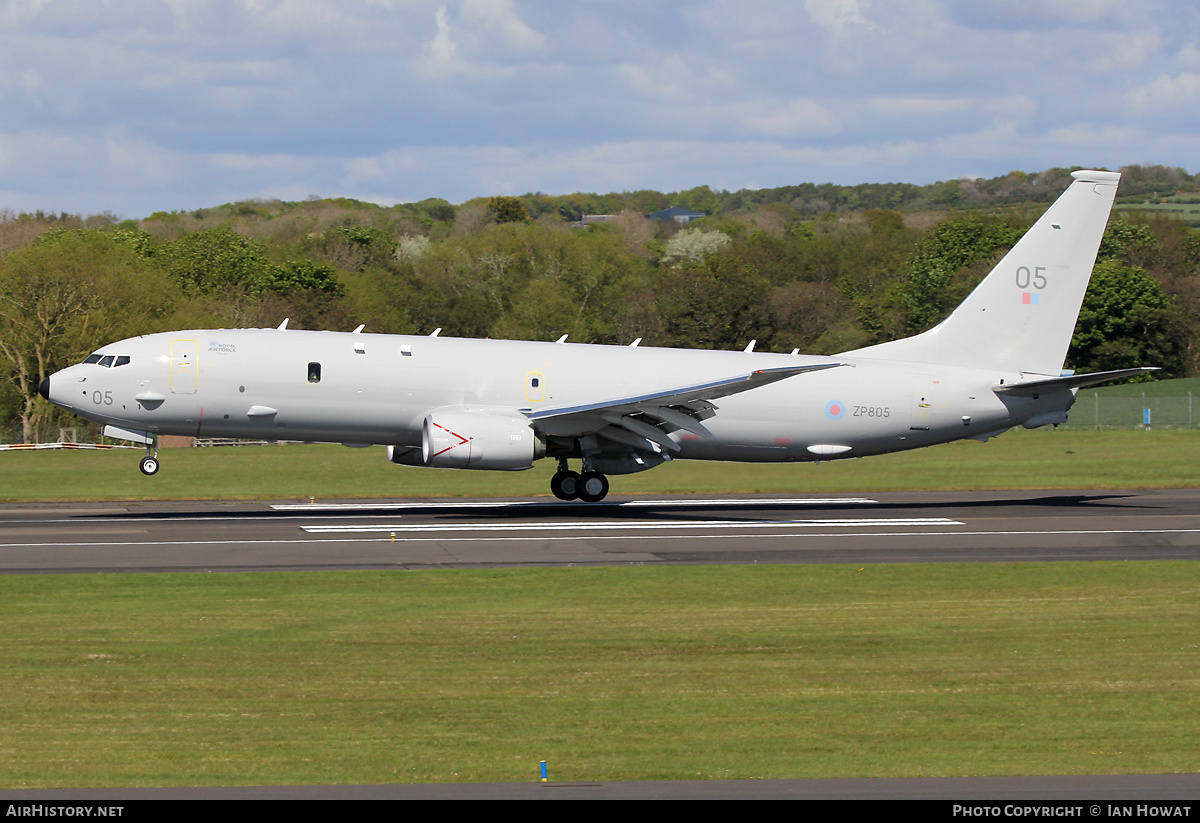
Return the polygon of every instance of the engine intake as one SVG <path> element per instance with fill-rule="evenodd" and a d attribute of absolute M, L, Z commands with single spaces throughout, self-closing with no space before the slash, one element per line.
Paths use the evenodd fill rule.
<path fill-rule="evenodd" d="M 531 468 L 534 460 L 545 454 L 544 445 L 525 417 L 508 412 L 479 409 L 475 410 L 435 410 L 427 415 L 423 423 L 421 456 L 424 465 L 441 468 L 500 470 L 523 470 Z"/>

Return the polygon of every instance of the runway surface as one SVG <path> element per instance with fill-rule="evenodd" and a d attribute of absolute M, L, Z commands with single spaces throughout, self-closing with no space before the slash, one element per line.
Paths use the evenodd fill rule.
<path fill-rule="evenodd" d="M 21 504 L 0 506 L 0 573 L 225 571 L 654 564 L 871 563 L 1200 559 L 1200 490 L 902 493 L 816 497 L 681 497 L 582 504 L 540 500 L 371 501 L 304 504 L 274 503 Z"/>

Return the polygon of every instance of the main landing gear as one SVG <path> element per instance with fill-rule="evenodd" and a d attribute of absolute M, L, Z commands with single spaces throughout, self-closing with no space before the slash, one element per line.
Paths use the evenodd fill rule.
<path fill-rule="evenodd" d="M 568 501 L 578 499 L 588 503 L 601 501 L 609 492 L 609 483 L 605 475 L 599 472 L 588 470 L 585 463 L 585 471 L 581 474 L 569 470 L 566 460 L 559 460 L 559 469 L 551 480 L 551 492 L 559 499 Z"/>
<path fill-rule="evenodd" d="M 146 455 L 140 462 L 139 468 L 142 473 L 147 476 L 151 476 L 157 473 L 159 469 L 159 462 L 156 455 L 156 442 L 152 441 L 146 445 Z"/>

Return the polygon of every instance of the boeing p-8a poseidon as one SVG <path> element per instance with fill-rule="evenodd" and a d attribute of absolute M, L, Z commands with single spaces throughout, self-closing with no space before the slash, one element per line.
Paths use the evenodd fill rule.
<path fill-rule="evenodd" d="M 1064 360 L 1119 181 L 1119 173 L 1077 170 L 1070 186 L 944 323 L 922 334 L 829 357 L 720 351 L 450 338 L 268 329 L 200 330 L 145 335 L 104 346 L 81 363 L 55 373 L 39 386 L 47 400 L 104 425 L 105 435 L 146 444 L 143 473 L 157 472 L 156 437 L 162 434 L 386 445 L 390 461 L 405 465 L 466 469 L 524 470 L 543 457 L 559 461 L 550 488 L 558 498 L 598 501 L 608 493 L 607 476 L 637 472 L 677 459 L 759 462 L 807 462 L 887 453 L 967 438 L 986 439 L 1019 424 L 1030 428 L 1064 422 L 1079 387 L 1142 371 L 1138 369 L 1063 376 Z M 571 459 L 582 460 L 582 474 L 568 468 Z"/>

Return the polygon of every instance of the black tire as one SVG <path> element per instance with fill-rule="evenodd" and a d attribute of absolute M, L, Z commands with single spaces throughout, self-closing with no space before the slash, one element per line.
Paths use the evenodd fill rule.
<path fill-rule="evenodd" d="M 574 500 L 579 497 L 580 475 L 573 471 L 558 471 L 551 479 L 551 491 L 558 499 L 566 501 Z"/>
<path fill-rule="evenodd" d="M 598 502 L 606 496 L 609 490 L 609 482 L 604 474 L 597 472 L 586 472 L 580 476 L 578 488 L 578 495 L 581 500 L 591 503 Z"/>
<path fill-rule="evenodd" d="M 144 475 L 151 476 L 157 473 L 159 469 L 159 463 L 156 457 L 147 456 L 142 459 L 139 466 L 140 470 Z"/>

